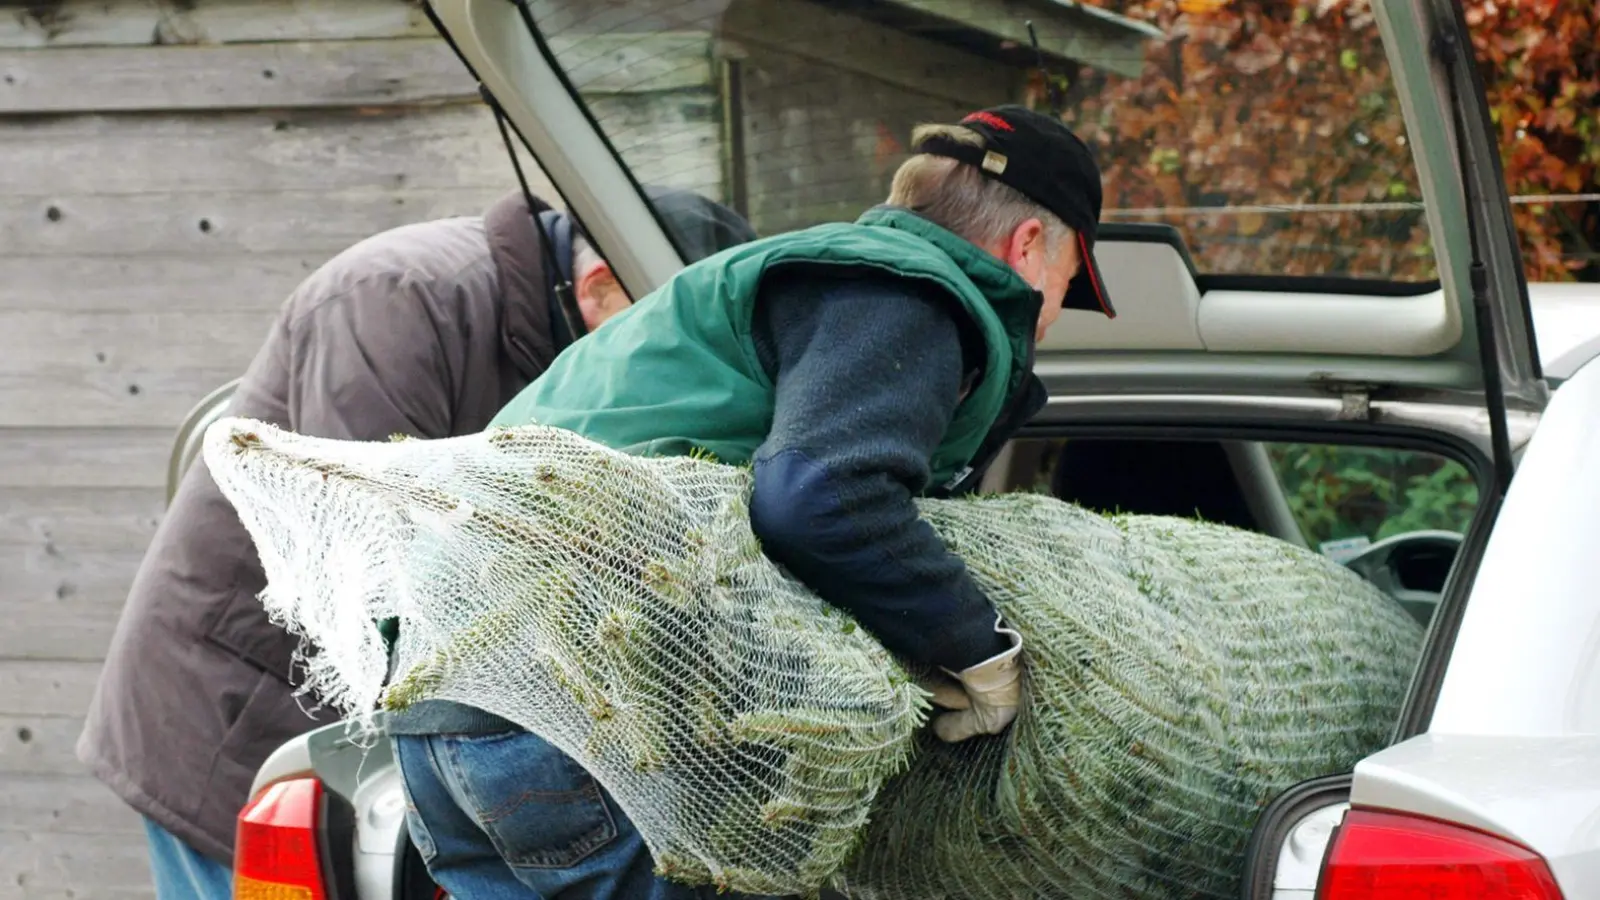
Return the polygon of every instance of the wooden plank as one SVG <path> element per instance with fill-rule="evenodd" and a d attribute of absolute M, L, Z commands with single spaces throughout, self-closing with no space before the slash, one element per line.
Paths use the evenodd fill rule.
<path fill-rule="evenodd" d="M 0 563 L 7 575 L 0 589 L 0 602 L 8 612 L 35 611 L 34 620 L 43 621 L 52 610 L 60 620 L 72 622 L 113 619 L 119 614 L 144 553 L 144 548 L 112 550 L 91 548 L 47 554 L 41 546 L 12 546 L 0 547 Z M 43 654 L 48 657 L 77 658 L 70 654 Z M 11 636 L 15 630 L 8 627 L 0 633 Z M 0 659 L 14 654 L 0 649 Z"/>
<path fill-rule="evenodd" d="M 5 831 L 0 833 L 0 885 L 5 885 L 4 896 L 22 900 L 148 900 L 154 896 L 148 862 L 148 846 L 142 838 L 121 833 L 111 834 Z M 106 808 L 122 805 L 113 796 Z"/>
<path fill-rule="evenodd" d="M 0 545 L 0 570 L 7 572 L 7 579 L 0 586 L 0 598 L 23 601 L 45 601 L 88 595 L 106 599 L 97 601 L 107 608 L 121 601 L 110 599 L 125 595 L 127 587 L 145 552 L 145 547 L 116 549 L 79 546 L 63 549 L 58 543 L 53 546 L 41 542 L 31 545 Z"/>
<path fill-rule="evenodd" d="M 731 5 L 721 24 L 719 53 L 739 58 L 755 50 L 777 51 L 818 64 L 798 71 L 811 82 L 826 81 L 843 72 L 861 75 L 916 93 L 973 106 L 985 106 L 1012 99 L 1020 84 L 1020 70 L 845 13 L 833 11 L 803 0 L 762 0 Z M 849 99 L 847 94 L 833 94 L 836 99 Z"/>
<path fill-rule="evenodd" d="M 293 42 L 251 44 L 68 48 L 50 51 L 0 50 L 0 114 L 19 114 L 240 109 L 336 108 L 480 101 L 474 79 L 444 41 L 435 37 L 380 40 Z M 568 64 L 588 73 L 580 84 L 586 94 L 647 93 L 709 87 L 711 66 L 706 35 L 624 35 L 566 35 L 553 47 L 558 54 L 570 50 Z"/>
<path fill-rule="evenodd" d="M 169 0 L 59 0 L 55 2 L 12 5 L 0 13 L 0 48 L 23 48 L 315 40 L 435 36 L 435 32 L 416 0 L 192 0 L 186 3 Z"/>
<path fill-rule="evenodd" d="M 166 466 L 175 436 L 176 423 L 170 427 L 124 428 L 0 428 L 0 489 L 18 487 L 41 488 L 137 488 L 161 490 L 165 487 Z"/>
<path fill-rule="evenodd" d="M 88 708 L 101 667 L 100 662 L 70 661 L 19 661 L 0 658 L 0 715 L 62 717 L 81 716 Z"/>
<path fill-rule="evenodd" d="M 0 592 L 0 620 L 8 624 L 0 633 L 0 659 L 97 661 L 104 656 L 138 566 L 154 533 L 163 493 L 149 489 L 32 490 L 8 489 L 0 492 L 0 501 L 9 513 L 0 523 L 0 563 L 9 574 Z"/>
<path fill-rule="evenodd" d="M 0 487 L 0 508 L 7 512 L 0 520 L 0 546 L 40 546 L 67 553 L 88 547 L 98 550 L 142 550 L 149 542 L 164 511 L 164 492 L 158 488 Z"/>
<path fill-rule="evenodd" d="M 158 488 L 0 488 L 0 507 L 8 511 L 0 523 L 0 569 L 8 573 L 0 588 L 0 619 L 7 627 L 0 630 L 0 660 L 101 660 L 163 509 L 164 492 Z"/>
<path fill-rule="evenodd" d="M 8 625 L 0 633 L 0 659 L 97 661 L 103 657 L 137 571 L 163 511 L 164 492 L 159 488 L 33 488 L 0 488 L 0 507 L 8 511 L 0 523 L 0 569 L 8 573 L 0 588 L 0 619 Z"/>
<path fill-rule="evenodd" d="M 84 768 L 75 757 L 75 745 L 85 722 L 81 716 L 54 718 L 35 716 L 0 715 L 0 774 L 61 776 L 84 774 Z"/>
<path fill-rule="evenodd" d="M 145 427 L 169 423 L 173 428 L 206 392 L 243 372 L 262 341 L 271 317 L 256 313 L 225 312 L 150 314 L 87 313 L 73 314 L 38 312 L 0 312 L 0 427 Z"/>
<path fill-rule="evenodd" d="M 0 310 L 49 310 L 62 313 L 85 312 L 185 312 L 223 309 L 272 315 L 300 282 L 326 260 L 327 253 L 222 253 L 202 256 L 175 254 L 142 254 L 131 256 L 76 255 L 43 257 L 17 257 L 0 255 Z M 7 439 L 0 436 L 0 460 L 11 461 Z M 0 484 L 13 473 L 11 465 L 0 461 Z"/>
<path fill-rule="evenodd" d="M 0 616 L 4 616 L 8 627 L 0 632 L 0 658 L 15 660 L 99 662 L 103 660 L 112 640 L 126 593 L 125 589 L 119 595 L 98 595 L 107 602 L 102 608 L 80 603 L 14 603 L 0 598 Z M 123 581 L 131 583 L 131 572 Z"/>
<path fill-rule="evenodd" d="M 914 11 L 929 20 L 988 35 L 1000 46 L 1027 47 L 1032 40 L 1026 24 L 1037 19 L 1036 33 L 1041 50 L 1057 58 L 1079 61 L 1127 77 L 1137 77 L 1143 72 L 1146 50 L 1162 37 L 1162 31 L 1148 24 L 1075 3 L 1042 2 L 1021 4 L 1014 0 L 890 0 L 892 4 Z"/>
<path fill-rule="evenodd" d="M 331 107 L 477 101 L 476 87 L 466 70 L 441 39 L 405 38 L 379 41 L 296 42 L 210 46 L 181 45 L 146 48 L 103 47 L 34 51 L 0 51 L 0 114 Z"/>
<path fill-rule="evenodd" d="M 125 591 L 145 552 L 148 542 L 142 543 L 135 539 L 111 540 L 111 546 L 98 546 L 92 541 L 73 541 L 41 538 L 31 543 L 0 544 L 0 560 L 4 563 L 7 579 L 0 588 L 0 599 L 47 601 L 55 600 L 76 602 L 80 597 L 110 609 Z"/>
<path fill-rule="evenodd" d="M 7 575 L 0 587 L 0 615 L 8 626 L 0 631 L 0 659 L 98 662 L 104 655 L 144 552 L 140 550 L 73 550 L 49 554 L 39 547 L 0 547 L 0 567 Z"/>
<path fill-rule="evenodd" d="M 87 774 L 67 775 L 30 775 L 0 774 L 0 833 L 18 831 L 51 832 L 63 834 L 107 834 L 136 835 L 142 833 L 142 826 L 135 812 L 124 804 L 103 784 Z"/>
<path fill-rule="evenodd" d="M 72 660 L 96 662 L 104 656 L 145 549 L 56 548 L 49 552 L 42 546 L 0 546 L 0 567 L 7 575 L 0 587 L 0 618 L 7 626 L 0 630 L 0 659 L 23 660 Z"/>
<path fill-rule="evenodd" d="M 132 372 L 133 379 L 114 373 L 65 370 L 71 380 L 63 382 L 44 375 L 11 377 L 0 373 L 0 427 L 23 425 L 49 427 L 135 427 L 157 422 L 178 422 L 202 395 L 239 374 L 242 367 L 221 364 L 179 368 L 149 368 Z"/>
<path fill-rule="evenodd" d="M 109 384 L 123 384 L 148 370 L 227 370 L 230 378 L 242 371 L 264 340 L 272 317 L 261 313 L 223 309 L 197 313 L 157 313 L 14 311 L 0 313 L 0 387 L 10 378 L 36 374 L 49 379 L 86 370 L 100 373 L 99 379 Z M 132 427 L 176 427 L 181 417 L 128 423 Z M 191 405 L 222 380 L 182 399 Z M 141 397 L 145 391 L 124 391 L 132 397 Z M 53 423 L 41 421 L 29 424 L 45 428 Z M 101 427 L 118 427 L 117 423 L 101 423 Z"/>
<path fill-rule="evenodd" d="M 413 108 L 212 113 L 204 115 L 162 114 L 96 115 L 0 121 L 0 195 L 37 200 L 29 206 L 29 222 L 41 227 L 49 221 L 41 217 L 56 196 L 123 193 L 309 190 L 330 191 L 351 188 L 510 189 L 515 183 L 513 170 L 490 113 L 480 105 Z M 533 189 L 554 204 L 559 199 L 526 150 L 519 153 Z M 115 147 L 116 165 L 107 164 L 110 147 Z"/>
<path fill-rule="evenodd" d="M 300 254 L 326 257 L 384 230 L 437 218 L 476 215 L 507 192 L 508 186 L 499 188 L 435 189 L 350 189 L 334 193 L 302 190 L 249 192 L 67 196 L 49 203 L 11 204 L 0 215 L 0 245 L 6 254 L 19 257 L 81 255 L 88 246 L 101 255 L 242 253 Z"/>

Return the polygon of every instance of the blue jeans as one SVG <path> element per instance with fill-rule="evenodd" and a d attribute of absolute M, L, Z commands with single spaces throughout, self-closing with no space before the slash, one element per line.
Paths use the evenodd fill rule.
<path fill-rule="evenodd" d="M 231 868 L 199 853 L 189 845 L 148 818 L 144 818 L 154 886 L 157 900 L 232 900 L 232 873 Z"/>
<path fill-rule="evenodd" d="M 655 876 L 654 862 L 640 834 L 606 790 L 575 761 L 533 733 L 511 732 L 487 735 L 395 735 L 390 737 L 406 794 L 408 828 L 433 880 L 453 896 L 467 900 L 499 900 L 503 898 L 541 898 L 547 900 L 694 900 L 706 898 L 730 899 L 733 894 L 718 895 L 713 887 L 691 888 Z"/>

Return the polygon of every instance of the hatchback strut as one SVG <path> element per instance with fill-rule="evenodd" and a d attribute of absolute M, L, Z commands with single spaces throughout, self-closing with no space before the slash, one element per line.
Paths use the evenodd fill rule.
<path fill-rule="evenodd" d="M 1513 454 L 1510 446 L 1507 408 L 1499 357 L 1493 310 L 1488 295 L 1488 275 L 1481 251 L 1482 231 L 1487 220 L 1487 203 L 1474 187 L 1473 168 L 1484 163 L 1475 157 L 1472 143 L 1465 138 L 1465 98 L 1460 85 L 1459 73 L 1452 71 L 1448 79 L 1455 140 L 1465 203 L 1470 252 L 1469 279 L 1489 423 L 1496 492 L 1503 497 L 1514 474 Z M 1469 51 L 1462 47 L 1456 34 L 1440 22 L 1434 31 L 1433 50 L 1439 60 L 1451 69 L 1473 63 Z"/>
<path fill-rule="evenodd" d="M 558 307 L 574 341 L 586 335 L 587 328 L 576 300 L 571 280 L 564 276 L 563 269 L 556 257 L 554 241 L 537 209 L 538 205 L 532 193 L 512 141 L 510 130 L 514 128 L 497 99 L 478 76 L 467 57 L 463 54 L 429 2 L 425 0 L 422 5 L 426 17 L 478 84 L 478 92 L 495 117 L 497 127 L 510 159 L 520 190 L 539 241 L 546 268 L 555 285 L 554 292 Z"/>

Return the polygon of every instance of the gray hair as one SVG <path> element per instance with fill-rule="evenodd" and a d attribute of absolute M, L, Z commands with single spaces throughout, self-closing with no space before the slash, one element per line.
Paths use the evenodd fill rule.
<path fill-rule="evenodd" d="M 990 245 L 1001 242 L 1026 220 L 1036 218 L 1043 222 L 1047 257 L 1054 260 L 1060 248 L 1069 242 L 1072 231 L 1060 218 L 1010 186 L 985 176 L 976 168 L 947 157 L 918 153 L 903 163 L 895 173 L 887 203 L 912 209 L 922 216 L 978 245 Z M 981 147 L 984 138 L 969 128 L 947 125 L 922 125 L 913 130 L 913 144 L 935 135 Z"/>
<path fill-rule="evenodd" d="M 575 279 L 582 272 L 594 264 L 604 262 L 603 258 L 588 240 L 580 233 L 574 230 L 571 241 L 572 251 L 572 271 Z"/>

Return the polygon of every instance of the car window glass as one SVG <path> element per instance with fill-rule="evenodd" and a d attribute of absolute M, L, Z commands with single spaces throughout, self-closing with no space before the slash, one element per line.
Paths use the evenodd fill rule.
<path fill-rule="evenodd" d="M 1200 271 L 1207 274 L 1341 276 L 1390 282 L 1428 282 L 1437 276 L 1416 170 L 1380 33 L 1367 2 L 1252 4 L 1248 14 L 1223 3 L 1152 0 L 1033 4 L 1027 10 L 999 0 L 874 0 L 535 0 L 530 9 L 554 56 L 623 164 L 641 184 L 689 189 L 736 209 L 764 236 L 825 222 L 848 221 L 888 196 L 897 166 L 910 156 L 913 129 L 924 122 L 953 122 L 975 109 L 1006 102 L 1059 111 L 1098 154 L 1106 186 L 1103 222 L 1167 224 L 1179 230 Z"/>
<path fill-rule="evenodd" d="M 1469 471 L 1461 464 L 1430 452 L 1399 449 L 1300 443 L 1272 443 L 1265 446 L 1291 511 L 1312 547 L 1332 546 L 1344 547 L 1377 541 L 1407 532 L 1438 530 L 1464 534 L 1478 505 L 1478 488 Z"/>
<path fill-rule="evenodd" d="M 1282 528 L 1297 530 L 1306 545 L 1342 562 L 1377 541 L 1412 532 L 1441 531 L 1464 535 L 1480 504 L 1476 483 L 1466 466 L 1439 454 L 1417 450 L 1372 446 L 1306 443 L 1227 443 L 1209 440 L 1157 440 L 1137 437 L 1015 440 L 1005 456 L 1006 471 L 989 473 L 985 489 L 1042 491 L 1096 510 L 1196 517 L 1291 538 Z"/>

